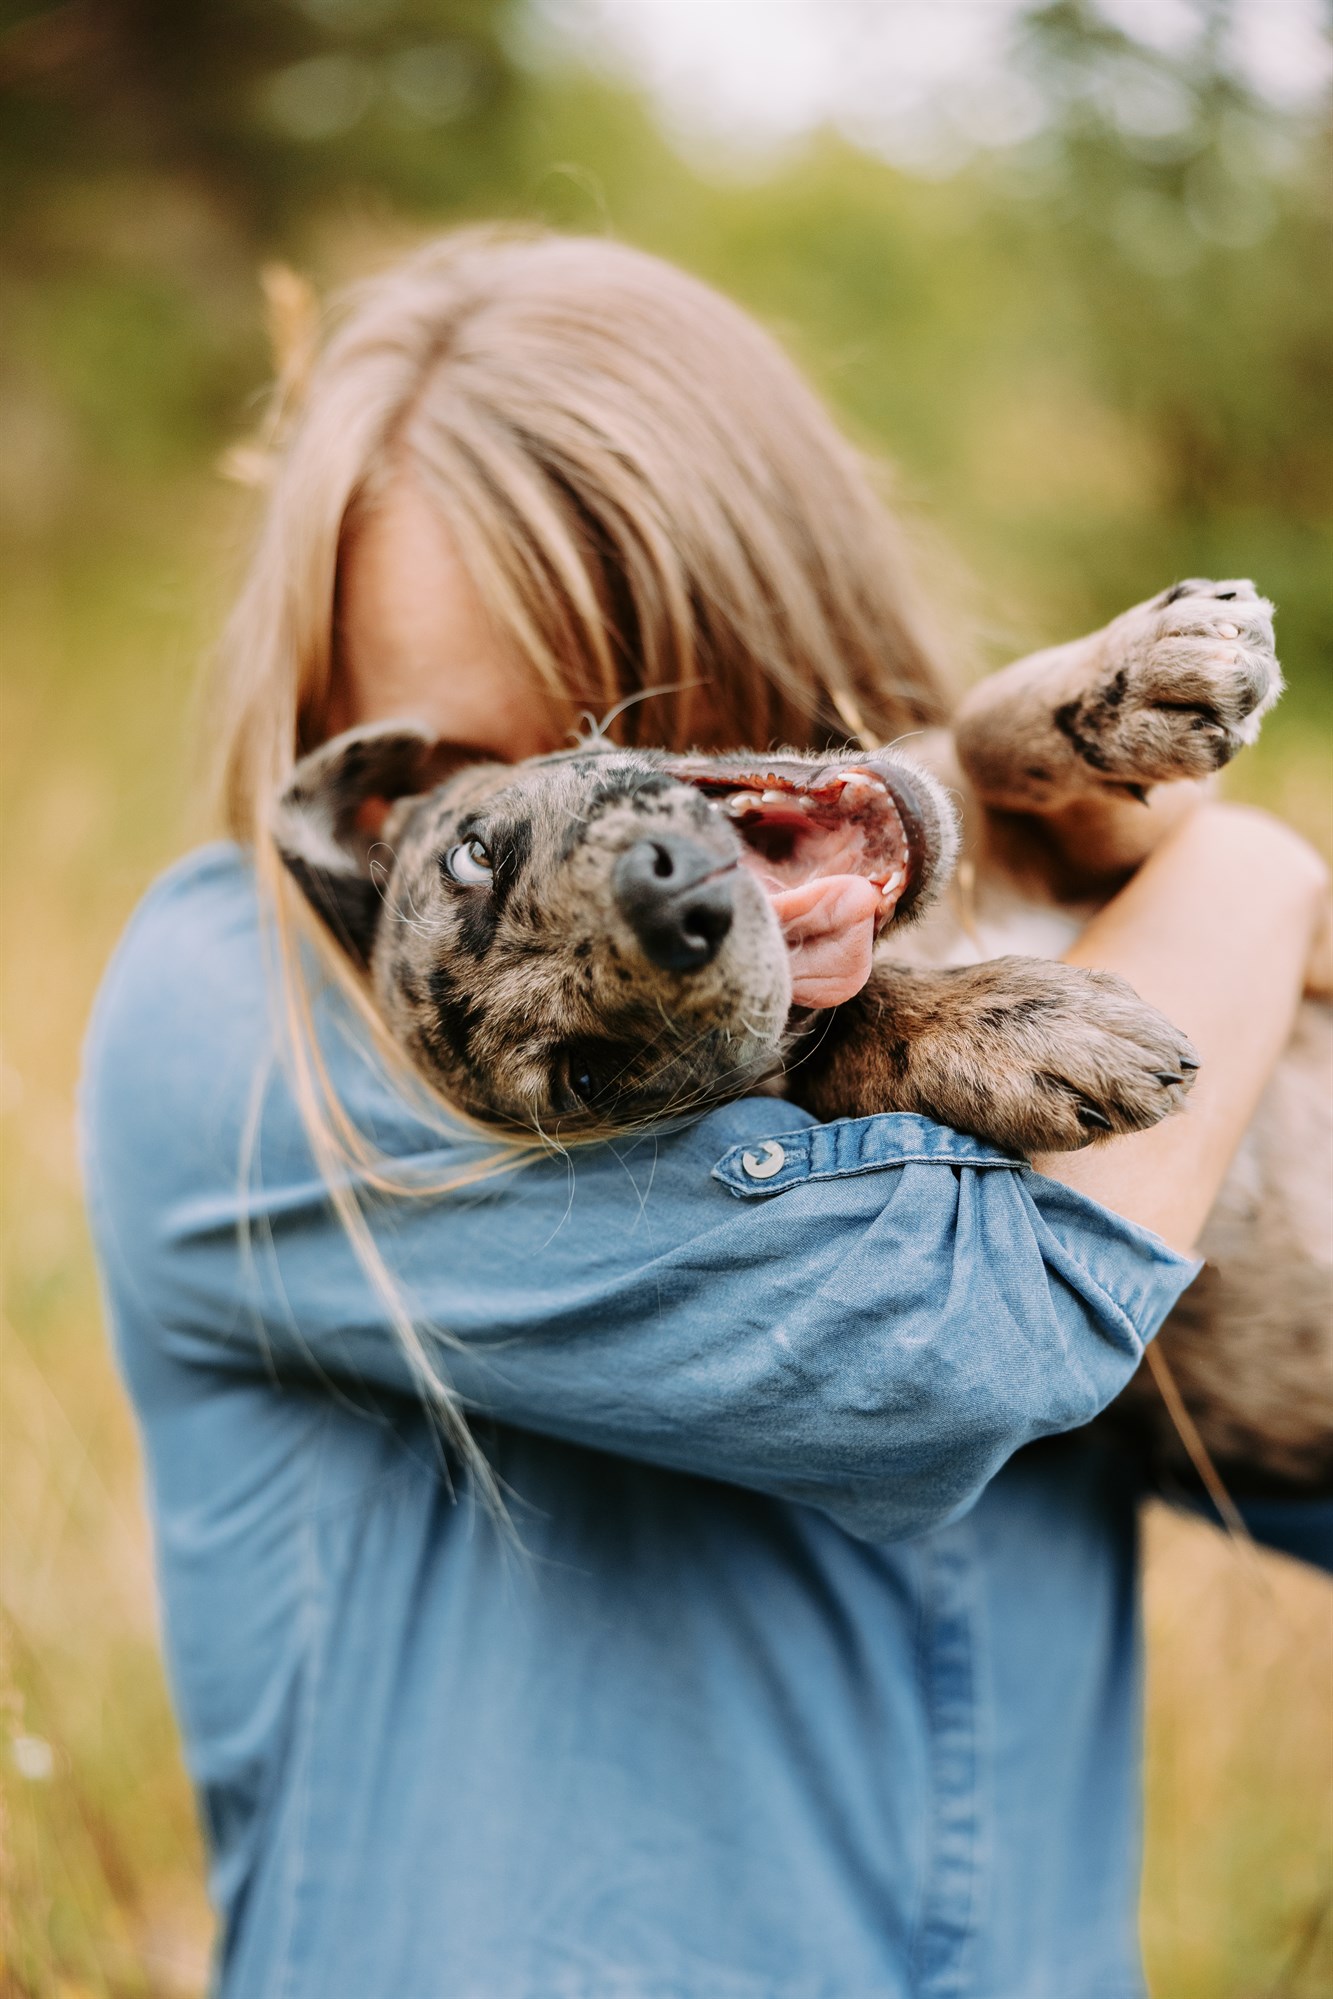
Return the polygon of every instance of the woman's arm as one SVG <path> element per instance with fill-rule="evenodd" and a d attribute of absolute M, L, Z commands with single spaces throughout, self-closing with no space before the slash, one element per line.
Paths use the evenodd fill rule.
<path fill-rule="evenodd" d="M 1180 1115 L 1145 1133 L 1113 1139 L 1082 1153 L 1048 1156 L 1036 1162 L 1040 1171 L 1156 1232 L 1175 1248 L 1191 1251 L 1290 1030 L 1322 915 L 1328 877 L 1319 856 L 1294 834 L 1264 813 L 1210 803 L 1199 808 L 1154 852 L 1127 886 L 1094 918 L 1067 956 L 1069 962 L 1117 972 L 1188 1034 L 1202 1057 L 1201 1073 Z"/>
<path fill-rule="evenodd" d="M 819 1125 L 789 1103 L 759 1097 L 720 1107 L 686 1127 L 546 1158 L 448 1197 L 377 1203 L 375 1233 L 440 1371 L 466 1407 L 516 1427 L 823 1508 L 851 1531 L 878 1540 L 918 1534 L 966 1506 L 1023 1443 L 1089 1421 L 1121 1388 L 1193 1271 L 1153 1238 L 983 1145 L 917 1117 L 872 1117 Z M 156 1443 L 158 1477 L 191 1476 L 253 1487 L 260 1431 L 284 1423 L 316 1433 L 343 1406 L 417 1398 L 416 1379 L 331 1207 L 282 1070 L 268 1059 L 274 1035 L 253 884 L 236 851 L 216 848 L 167 877 L 137 916 L 104 985 L 89 1043 L 83 1094 L 85 1157 L 94 1230 L 124 1367 Z M 343 1103 L 387 1151 L 444 1174 L 467 1164 L 467 1150 L 423 1124 L 374 1071 L 343 1002 L 330 993 L 317 1006 L 322 1052 Z M 198 1453 L 223 1429 L 236 1440 L 205 1475 Z M 244 1421 L 210 1427 L 208 1407 L 244 1410 Z M 269 1061 L 261 1115 L 253 1085 Z"/>

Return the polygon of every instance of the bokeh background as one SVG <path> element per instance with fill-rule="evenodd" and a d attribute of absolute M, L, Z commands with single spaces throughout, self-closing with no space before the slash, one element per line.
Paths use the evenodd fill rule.
<path fill-rule="evenodd" d="M 1275 600 L 1290 693 L 1228 782 L 1333 849 L 1329 41 L 1315 0 L 668 0 L 73 0 L 6 11 L 0 41 L 0 594 L 4 651 L 3 774 L 5 1307 L 2 1418 L 0 1991 L 8 1995 L 199 1994 L 210 1938 L 200 1850 L 163 1683 L 133 1431 L 105 1346 L 80 1208 L 72 1121 L 79 1038 L 101 967 L 134 901 L 158 868 L 208 829 L 198 799 L 192 716 L 199 669 L 241 562 L 253 499 L 219 473 L 260 419 L 269 359 L 261 269 L 280 261 L 328 289 L 455 219 L 502 215 L 619 236 L 669 255 L 734 293 L 785 339 L 862 443 L 890 457 L 931 589 L 973 667 L 1090 627 L 1180 575 L 1252 575 Z M 1314 1577 L 1160 1513 L 1147 1522 L 1149 1691 L 1146 1946 L 1156 1999 L 1299 1999 L 1333 1988 L 1333 1654 L 1330 1593 Z"/>

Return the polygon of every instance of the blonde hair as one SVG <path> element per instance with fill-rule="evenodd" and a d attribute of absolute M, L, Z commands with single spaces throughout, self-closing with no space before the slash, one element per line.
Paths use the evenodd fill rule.
<path fill-rule="evenodd" d="M 271 810 L 299 755 L 321 739 L 338 672 L 336 629 L 340 555 L 355 524 L 405 474 L 435 503 L 487 612 L 556 718 L 603 710 L 650 687 L 671 689 L 627 708 L 615 727 L 620 739 L 684 749 L 880 741 L 946 719 L 946 682 L 913 597 L 897 529 L 858 456 L 771 337 L 709 286 L 650 256 L 608 241 L 490 230 L 460 232 L 436 241 L 351 294 L 317 355 L 289 287 L 270 286 L 272 308 L 297 329 L 271 417 L 272 477 L 253 561 L 221 646 L 213 722 L 224 816 L 233 836 L 252 847 L 277 949 L 294 1085 L 313 1147 L 350 1234 L 422 1379 L 466 1450 L 464 1435 L 377 1249 L 356 1188 L 440 1192 L 388 1166 L 340 1105 L 318 1051 L 298 940 L 317 931 L 285 880 L 269 832 Z M 387 1062 L 398 1063 L 356 977 L 320 935 L 324 965 L 352 998 Z"/>

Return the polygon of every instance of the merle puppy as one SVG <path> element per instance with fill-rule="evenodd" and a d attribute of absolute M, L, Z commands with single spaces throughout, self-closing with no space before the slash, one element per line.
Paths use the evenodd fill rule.
<path fill-rule="evenodd" d="M 946 795 L 934 779 L 898 758 L 677 759 L 598 744 L 517 765 L 470 764 L 439 780 L 437 753 L 423 732 L 394 725 L 348 732 L 305 758 L 283 802 L 278 835 L 287 865 L 370 978 L 388 1026 L 450 1099 L 480 1118 L 564 1138 L 683 1114 L 781 1077 L 785 1091 L 822 1116 L 917 1110 L 1016 1151 L 1079 1146 L 1092 1134 L 1154 1124 L 1189 1086 L 1195 1062 L 1186 1040 L 1118 979 L 1036 959 L 1005 959 L 964 970 L 915 970 L 872 952 L 876 933 L 924 911 L 947 877 L 956 835 Z M 373 840 L 359 829 L 367 798 L 402 792 Z"/>
<path fill-rule="evenodd" d="M 305 757 L 278 805 L 275 833 L 285 863 L 345 948 L 365 969 L 388 1028 L 448 1098 L 484 1121 L 559 1138 L 629 1129 L 758 1088 L 777 1087 L 821 1118 L 914 1110 L 1018 1153 L 1075 1148 L 1105 1134 L 1147 1128 L 1182 1103 L 1198 1066 L 1187 1040 L 1118 978 L 1035 956 L 977 957 L 978 915 L 943 897 L 959 848 L 951 796 L 922 762 L 891 753 L 705 758 L 620 750 L 599 740 L 515 767 L 456 760 L 408 724 L 350 731 Z M 972 779 L 969 819 L 1113 787 L 1127 795 L 1216 768 L 1252 735 L 1279 688 L 1268 607 L 1245 585 L 1198 585 L 1157 598 L 1092 638 L 996 675 L 965 708 L 957 734 L 964 771 L 949 771 L 947 744 L 926 745 L 946 777 Z M 1297 1244 L 1283 1177 L 1271 1171 L 1270 1104 L 1239 1173 L 1248 1186 L 1218 1203 L 1228 1267 L 1190 1293 L 1163 1337 L 1212 1452 L 1240 1487 L 1333 1483 L 1333 1384 L 1316 1257 Z M 982 919 L 1002 946 L 1032 920 L 1030 885 L 1004 879 L 1004 847 L 983 841 Z M 1177 1446 L 1146 1395 L 1136 1417 L 1165 1461 Z"/>

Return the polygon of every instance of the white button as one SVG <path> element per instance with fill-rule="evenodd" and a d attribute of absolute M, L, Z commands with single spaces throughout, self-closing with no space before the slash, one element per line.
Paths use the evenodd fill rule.
<path fill-rule="evenodd" d="M 764 1141 L 758 1152 L 748 1151 L 742 1154 L 741 1163 L 743 1171 L 752 1179 L 761 1181 L 770 1179 L 780 1172 L 786 1161 L 785 1149 L 777 1140 Z"/>

